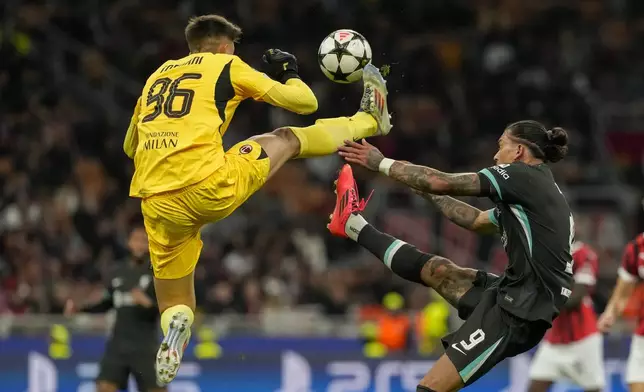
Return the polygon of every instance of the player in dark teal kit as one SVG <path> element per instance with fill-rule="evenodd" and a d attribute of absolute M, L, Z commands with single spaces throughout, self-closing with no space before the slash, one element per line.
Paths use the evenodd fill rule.
<path fill-rule="evenodd" d="M 413 246 L 378 231 L 359 215 L 365 205 L 358 197 L 350 167 L 346 165 L 341 172 L 337 184 L 338 201 L 328 229 L 335 235 L 351 238 L 376 255 L 394 272 L 404 278 L 433 288 L 454 306 L 465 321 L 461 328 L 443 339 L 446 351 L 417 387 L 418 392 L 451 392 L 473 383 L 503 359 L 528 351 L 539 342 L 571 294 L 572 278 L 571 246 L 574 232 L 574 224 L 570 209 L 547 164 L 561 160 L 567 152 L 567 134 L 561 127 L 548 130 L 536 121 L 521 121 L 508 126 L 499 140 L 499 149 L 494 158 L 496 165 L 474 173 L 450 174 L 433 169 L 385 158 L 379 150 L 364 141 L 360 143 L 347 141 L 340 153 L 346 160 L 383 173 L 409 186 L 435 204 L 443 214 L 458 225 L 480 233 L 499 233 L 510 262 L 503 275 L 499 277 L 480 271 L 459 267 L 443 257 L 421 252 Z M 447 195 L 488 197 L 497 205 L 493 209 L 482 211 Z"/>
<path fill-rule="evenodd" d="M 143 224 L 133 226 L 128 239 L 129 258 L 115 267 L 108 278 L 105 295 L 100 302 L 86 305 L 77 310 L 71 300 L 66 304 L 65 314 L 70 315 L 77 311 L 91 313 L 103 313 L 113 308 L 116 310 L 116 318 L 112 333 L 106 345 L 105 352 L 100 365 L 100 372 L 97 378 L 97 392 L 114 392 L 126 389 L 129 375 L 133 374 L 140 392 L 164 392 L 165 388 L 157 386 L 154 366 L 159 337 L 159 313 L 156 305 L 154 287 L 148 253 L 148 240 Z"/>

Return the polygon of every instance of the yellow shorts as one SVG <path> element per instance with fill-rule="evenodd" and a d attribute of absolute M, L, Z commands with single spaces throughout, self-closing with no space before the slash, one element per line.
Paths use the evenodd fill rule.
<path fill-rule="evenodd" d="M 269 174 L 270 162 L 260 145 L 254 141 L 244 141 L 234 146 L 225 153 L 225 164 L 210 176 L 198 183 L 179 190 L 152 196 L 142 200 L 141 206 L 146 230 L 148 235 L 151 260 L 155 277 L 161 279 L 178 279 L 186 276 L 194 270 L 202 248 L 200 230 L 203 225 L 221 220 L 229 215 L 242 204 L 264 184 Z"/>

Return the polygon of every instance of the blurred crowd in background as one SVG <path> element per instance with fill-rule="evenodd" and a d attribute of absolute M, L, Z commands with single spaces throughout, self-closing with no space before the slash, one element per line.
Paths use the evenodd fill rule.
<path fill-rule="evenodd" d="M 187 55 L 182 31 L 190 15 L 220 13 L 240 25 L 245 32 L 237 54 L 256 67 L 265 49 L 276 47 L 296 54 L 303 80 L 310 84 L 318 97 L 320 110 L 312 116 L 297 116 L 261 103 L 247 102 L 241 106 L 226 136 L 226 144 L 285 125 L 311 124 L 317 118 L 351 114 L 358 108 L 362 85 L 336 85 L 325 78 L 317 65 L 316 47 L 327 34 L 338 28 L 356 29 L 370 41 L 376 65 L 392 65 L 388 81 L 394 128 L 389 136 L 373 140 L 388 156 L 451 171 L 471 171 L 492 164 L 496 141 L 506 124 L 526 117 L 568 129 L 572 145 L 569 159 L 555 166 L 556 177 L 579 213 L 579 236 L 599 249 L 604 279 L 603 299 L 610 291 L 623 244 L 644 228 L 640 202 L 644 184 L 642 153 L 644 149 L 644 2 L 633 0 L 598 1 L 446 0 L 297 0 L 176 1 L 168 0 L 7 0 L 0 13 L 0 312 L 60 312 L 65 297 L 90 298 L 100 292 L 105 271 L 128 257 L 125 246 L 129 227 L 139 214 L 139 201 L 127 198 L 132 164 L 122 151 L 122 142 L 134 105 L 147 76 L 167 59 Z M 197 272 L 199 306 L 207 312 L 257 315 L 269 309 L 314 303 L 324 314 L 345 315 L 358 305 L 379 303 L 392 291 L 403 294 L 405 309 L 422 309 L 431 297 L 426 288 L 407 285 L 393 278 L 378 261 L 349 242 L 331 238 L 324 229 L 334 201 L 330 183 L 341 163 L 338 156 L 290 163 L 240 210 L 224 221 L 203 231 L 205 247 Z M 358 170 L 363 192 L 377 189 L 366 215 L 382 228 L 428 251 L 445 254 L 459 263 L 501 271 L 506 260 L 496 238 L 480 238 L 442 220 L 425 203 L 388 180 Z"/>

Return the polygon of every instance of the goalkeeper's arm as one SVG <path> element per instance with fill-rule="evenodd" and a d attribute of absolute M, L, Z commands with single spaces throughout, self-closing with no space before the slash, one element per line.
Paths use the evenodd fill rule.
<path fill-rule="evenodd" d="M 291 78 L 284 84 L 279 83 L 272 87 L 261 99 L 269 104 L 283 108 L 299 114 L 311 114 L 318 110 L 318 102 L 313 92 L 306 83 L 296 78 Z"/>
<path fill-rule="evenodd" d="M 258 101 L 263 101 L 275 106 L 300 114 L 309 114 L 315 112 L 318 107 L 317 99 L 309 86 L 297 77 L 291 77 L 281 83 L 254 69 L 237 57 L 232 61 L 231 72 L 231 77 L 233 86 L 237 95 L 246 98 L 252 98 Z"/>

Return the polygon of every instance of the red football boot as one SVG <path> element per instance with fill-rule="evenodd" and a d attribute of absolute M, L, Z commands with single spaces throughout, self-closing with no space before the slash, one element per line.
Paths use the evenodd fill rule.
<path fill-rule="evenodd" d="M 365 200 L 360 200 L 355 180 L 350 165 L 345 164 L 340 171 L 338 178 L 335 182 L 336 187 L 335 192 L 337 196 L 335 208 L 333 213 L 330 217 L 330 223 L 326 226 L 332 234 L 336 236 L 348 238 L 345 228 L 347 222 L 351 214 L 358 214 L 364 210 L 372 194 Z"/>

